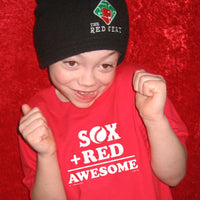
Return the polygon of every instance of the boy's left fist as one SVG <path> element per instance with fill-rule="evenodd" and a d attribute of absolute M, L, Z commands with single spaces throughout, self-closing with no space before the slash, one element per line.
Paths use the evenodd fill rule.
<path fill-rule="evenodd" d="M 157 121 L 163 117 L 164 115 L 164 110 L 166 99 L 166 83 L 163 77 L 159 75 L 148 73 L 143 70 L 139 70 L 135 72 L 133 79 L 133 87 L 136 93 L 136 106 L 144 122 L 147 121 Z"/>

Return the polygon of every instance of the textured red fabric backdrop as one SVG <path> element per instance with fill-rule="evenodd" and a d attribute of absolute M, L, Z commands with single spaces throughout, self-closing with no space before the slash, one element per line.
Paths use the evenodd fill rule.
<path fill-rule="evenodd" d="M 180 200 L 200 200 L 200 194 L 199 188 L 200 182 L 200 116 L 200 43 L 200 0 L 127 0 L 130 16 L 130 40 L 126 60 L 132 62 L 140 63 L 149 67 L 153 72 L 162 74 L 166 79 L 168 86 L 168 94 L 187 126 L 189 131 L 188 148 L 188 164 L 187 175 L 180 185 L 172 189 L 174 199 Z M 21 104 L 27 101 L 35 92 L 48 85 L 47 72 L 40 70 L 37 61 L 33 46 L 32 37 L 32 30 L 34 22 L 34 16 L 33 12 L 36 5 L 34 0 L 0 0 L 0 199 L 5 200 L 24 200 L 28 199 L 26 190 L 23 186 L 21 182 L 23 175 L 21 170 L 17 138 L 17 127 L 20 109 Z"/>

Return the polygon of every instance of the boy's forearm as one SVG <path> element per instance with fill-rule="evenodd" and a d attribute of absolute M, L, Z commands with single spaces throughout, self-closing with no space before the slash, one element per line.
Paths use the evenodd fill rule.
<path fill-rule="evenodd" d="M 67 200 L 62 180 L 59 166 L 56 155 L 44 156 L 42 156 L 38 155 L 38 159 L 36 175 L 35 181 L 32 192 L 32 199 L 35 200 L 46 200 L 44 199 L 53 200 Z"/>
<path fill-rule="evenodd" d="M 162 181 L 171 186 L 175 186 L 176 185 L 181 181 L 185 174 L 186 168 L 187 155 L 186 150 L 183 144 L 181 143 L 171 127 L 166 116 L 163 116 L 163 118 L 155 122 L 149 121 L 144 122 L 146 126 L 147 131 L 150 143 L 151 151 L 151 165 L 154 172 L 157 177 Z"/>

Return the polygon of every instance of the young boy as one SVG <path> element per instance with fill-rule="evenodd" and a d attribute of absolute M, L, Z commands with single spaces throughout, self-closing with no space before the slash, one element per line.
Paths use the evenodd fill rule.
<path fill-rule="evenodd" d="M 60 200 L 69 199 L 73 200 L 82 199 L 90 200 L 124 199 L 129 200 L 136 199 L 140 200 L 157 199 L 167 200 L 172 199 L 169 188 L 178 184 L 185 175 L 186 167 L 186 151 L 183 143 L 187 134 L 186 129 L 170 102 L 166 97 L 166 84 L 163 77 L 149 73 L 143 70 L 138 70 L 135 65 L 121 63 L 125 55 L 128 39 L 128 14 L 125 1 L 119 0 L 51 1 L 38 1 L 38 6 L 35 13 L 36 19 L 34 30 L 34 38 L 37 55 L 42 68 L 48 67 L 52 87 L 46 89 L 33 97 L 28 104 L 22 106 L 23 117 L 20 121 L 19 128 L 22 136 L 19 140 L 23 169 L 25 174 L 24 183 L 29 190 L 31 199 L 38 200 L 53 199 Z"/>

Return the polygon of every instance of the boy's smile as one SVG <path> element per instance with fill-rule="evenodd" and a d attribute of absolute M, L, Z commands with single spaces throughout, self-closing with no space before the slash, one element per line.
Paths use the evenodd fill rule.
<path fill-rule="evenodd" d="M 86 108 L 92 105 L 98 97 L 102 94 L 109 88 L 113 81 L 115 73 L 115 69 L 117 65 L 119 57 L 119 52 L 112 50 L 97 50 L 79 54 L 65 59 L 57 62 L 49 66 L 49 72 L 50 78 L 52 82 L 56 89 L 56 93 L 59 99 L 64 102 L 70 102 L 79 108 Z"/>
<path fill-rule="evenodd" d="M 97 90 L 95 91 L 75 91 L 75 93 L 77 97 L 77 99 L 81 100 L 83 102 L 87 103 L 88 102 L 89 103 L 96 99 L 98 92 L 97 94 Z"/>

